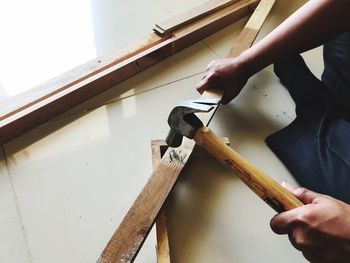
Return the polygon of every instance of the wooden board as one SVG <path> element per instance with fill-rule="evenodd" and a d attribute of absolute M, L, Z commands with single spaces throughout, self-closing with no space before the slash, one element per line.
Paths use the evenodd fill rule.
<path fill-rule="evenodd" d="M 156 222 L 157 243 L 157 263 L 169 263 L 171 262 L 170 253 L 169 242 L 167 226 L 167 220 L 166 213 L 164 208 L 162 208 L 157 217 Z"/>
<path fill-rule="evenodd" d="M 186 143 L 181 147 L 177 149 L 168 149 L 161 161 L 135 201 L 127 214 L 108 243 L 98 260 L 99 263 L 126 262 L 132 262 L 136 256 L 139 250 L 150 230 L 164 202 L 175 183 L 185 164 L 190 156 L 195 145 L 193 141 L 186 140 Z"/>
<path fill-rule="evenodd" d="M 18 97 L 13 101 L 8 101 L 5 107 L 0 106 L 0 144 L 8 141 L 22 134 L 40 124 L 116 85 L 136 74 L 189 46 L 245 16 L 251 13 L 253 8 L 257 6 L 258 0 L 242 0 L 236 3 L 198 20 L 194 23 L 176 30 L 171 37 L 165 38 L 161 38 L 155 34 L 152 34 L 129 52 L 95 60 L 72 71 L 36 89 L 22 97 Z M 14 108 L 12 104 L 16 105 Z"/>
<path fill-rule="evenodd" d="M 156 219 L 156 223 L 157 245 L 157 263 L 171 263 L 170 252 L 170 247 L 167 226 L 167 222 L 166 207 L 165 209 L 166 203 L 164 203 Z M 168 146 L 164 140 L 154 140 L 151 142 L 152 152 L 152 166 L 154 170 L 159 164 L 164 154 L 168 148 Z M 230 145 L 229 138 L 224 136 L 222 139 L 225 144 Z"/>
<path fill-rule="evenodd" d="M 126 262 L 132 262 L 136 256 L 140 248 L 151 228 L 160 210 L 191 154 L 195 145 L 193 140 L 184 139 L 182 145 L 177 149 L 169 148 L 139 195 L 123 220 L 111 238 L 98 260 L 99 263 Z M 272 6 L 275 0 L 262 0 L 258 8 L 259 11 L 253 13 L 250 21 L 264 21 L 268 14 L 271 8 L 266 8 Z M 250 47 L 258 33 L 261 26 L 255 28 L 255 38 L 249 37 L 252 42 L 248 42 L 244 36 L 239 36 L 239 41 L 243 41 L 246 43 L 239 43 L 243 46 Z M 199 117 L 205 125 L 208 125 L 215 112 L 213 111 L 203 114 L 199 114 Z M 218 97 L 224 95 L 217 90 L 214 92 L 207 91 L 203 93 L 202 97 Z M 266 6 L 262 12 L 260 6 Z M 231 57 L 239 54 L 230 53 Z M 248 26 L 252 23 L 248 21 Z"/>
<path fill-rule="evenodd" d="M 246 50 L 255 39 L 257 35 L 257 33 L 262 26 L 265 20 L 265 18 L 272 8 L 276 0 L 264 0 L 266 1 L 261 1 L 253 13 L 257 14 L 256 16 L 252 16 L 240 34 L 238 38 L 237 42 L 234 46 L 230 51 L 228 57 L 232 57 Z"/>
<path fill-rule="evenodd" d="M 204 3 L 184 13 L 178 15 L 174 17 L 168 19 L 160 23 L 157 23 L 153 29 L 159 36 L 165 36 L 170 34 L 180 27 L 187 25 L 192 22 L 209 14 L 211 14 L 238 1 L 238 0 L 212 0 Z"/>
<path fill-rule="evenodd" d="M 170 256 L 169 241 L 168 237 L 167 224 L 167 219 L 165 209 L 164 204 L 158 215 L 156 221 L 157 248 L 157 263 L 171 263 Z M 152 152 L 152 166 L 154 170 L 158 166 L 160 162 L 162 157 L 168 148 L 167 143 L 163 140 L 154 140 L 151 142 Z"/>

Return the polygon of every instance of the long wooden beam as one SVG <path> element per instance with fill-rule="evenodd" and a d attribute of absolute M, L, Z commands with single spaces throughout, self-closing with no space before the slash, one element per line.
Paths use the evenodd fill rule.
<path fill-rule="evenodd" d="M 136 256 L 141 246 L 149 232 L 162 206 L 189 158 L 195 145 L 193 140 L 185 139 L 181 146 L 175 149 L 169 148 L 163 157 L 160 163 L 155 170 L 123 220 L 111 238 L 98 260 L 98 263 L 132 262 Z M 247 25 L 238 38 L 239 51 L 243 49 L 242 47 L 249 48 L 253 43 L 263 23 L 276 0 L 261 0 L 260 4 L 254 12 Z M 204 124 L 208 125 L 215 112 L 211 112 L 198 115 Z M 214 92 L 207 91 L 203 93 L 202 97 L 212 97 L 221 98 L 223 94 L 216 89 Z M 233 56 L 238 55 L 234 49 L 228 56 Z M 247 29 L 248 26 L 249 36 L 246 35 Z"/>
<path fill-rule="evenodd" d="M 157 23 L 153 29 L 158 35 L 163 36 L 170 34 L 177 29 L 190 23 L 209 14 L 213 13 L 217 11 L 238 1 L 239 0 L 210 0 L 183 13 L 171 18 L 161 22 L 162 23 Z"/>
<path fill-rule="evenodd" d="M 26 132 L 40 124 L 116 85 L 136 74 L 174 54 L 200 40 L 251 13 L 258 3 L 258 0 L 242 0 L 205 17 L 177 30 L 169 37 L 162 38 L 154 33 L 134 49 L 121 55 L 116 55 L 94 60 L 55 79 L 28 93 L 16 98 L 5 106 L 2 104 L 0 108 L 0 144 L 8 141 Z M 12 104 L 16 105 L 14 109 Z"/>

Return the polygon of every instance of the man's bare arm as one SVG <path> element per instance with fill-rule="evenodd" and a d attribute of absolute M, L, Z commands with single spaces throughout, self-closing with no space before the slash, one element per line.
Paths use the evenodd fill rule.
<path fill-rule="evenodd" d="M 291 55 L 300 53 L 323 44 L 334 37 L 350 28 L 350 0 L 311 0 L 304 5 L 267 36 L 251 48 L 244 52 L 239 57 L 212 61 L 208 66 L 207 71 L 202 81 L 198 84 L 197 89 L 200 93 L 209 88 L 214 87 L 222 87 L 225 91 L 225 95 L 223 99 L 223 104 L 227 103 L 237 95 L 250 77 L 267 66 L 278 60 Z"/>
<path fill-rule="evenodd" d="M 250 49 L 243 53 L 241 58 L 245 63 L 249 64 L 250 75 L 254 74 L 275 61 L 284 57 L 298 54 L 316 47 L 323 44 L 349 28 L 350 20 L 350 0 L 311 0 L 294 13 L 272 32 Z"/>

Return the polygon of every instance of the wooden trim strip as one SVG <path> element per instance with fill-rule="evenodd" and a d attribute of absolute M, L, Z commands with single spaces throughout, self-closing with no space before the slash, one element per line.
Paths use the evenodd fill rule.
<path fill-rule="evenodd" d="M 230 5 L 237 2 L 239 0 L 229 0 L 231 1 L 223 0 L 210 0 L 194 8 L 175 17 L 170 18 L 160 23 L 156 24 L 152 30 L 160 36 L 167 36 L 173 32 L 177 29 L 195 21 L 196 20 L 213 13 Z"/>
<path fill-rule="evenodd" d="M 164 207 L 160 210 L 156 220 L 156 225 L 157 245 L 157 263 L 169 263 L 171 262 L 170 253 L 169 240 L 168 236 L 167 223 L 167 218 L 166 213 Z"/>
<path fill-rule="evenodd" d="M 7 108 L 5 103 L 0 104 L 6 106 L 1 108 L 0 115 L 0 120 L 4 120 L 6 118 L 48 98 L 97 74 L 107 69 L 112 66 L 122 62 L 148 49 L 149 49 L 165 40 L 167 38 L 162 38 L 154 34 L 151 34 L 134 47 L 129 47 L 114 54 L 100 58 L 95 59 L 86 63 L 63 74 L 28 91 L 11 98 L 10 101 L 14 100 L 18 100 L 19 102 L 15 108 L 8 105 Z M 30 96 L 33 98 L 26 102 L 25 98 Z"/>
<path fill-rule="evenodd" d="M 0 116 L 0 144 L 8 141 L 26 132 L 35 127 L 110 88 L 153 65 L 157 63 L 230 24 L 251 13 L 258 3 L 258 0 L 241 0 L 241 1 L 227 7 L 175 31 L 171 37 L 167 38 L 161 38 L 153 33 L 139 48 L 130 53 L 119 56 L 106 59 L 106 63 L 103 66 L 100 60 L 83 66 L 70 74 L 76 75 L 80 68 L 83 74 L 79 73 L 78 78 L 74 81 L 65 81 L 65 76 L 56 80 L 52 83 L 46 84 L 46 87 L 55 86 L 48 94 L 41 95 L 33 100 L 15 109 Z"/>
<path fill-rule="evenodd" d="M 275 0 L 263 0 L 265 1 L 261 1 L 255 10 L 254 13 L 260 15 L 253 16 L 251 17 L 246 25 L 240 34 L 238 38 L 237 44 L 231 49 L 228 56 L 231 57 L 235 56 L 236 54 L 240 54 L 240 53 L 248 48 L 249 48 L 248 44 L 254 42 L 255 38 L 256 38 L 257 34 L 256 34 L 262 26 L 265 20 L 265 17 L 268 15 L 272 8 L 275 2 Z"/>
<path fill-rule="evenodd" d="M 170 254 L 169 241 L 167 227 L 167 218 L 165 208 L 165 203 L 158 214 L 156 221 L 156 225 L 157 247 L 157 263 L 171 263 Z M 154 170 L 160 162 L 163 155 L 166 151 L 168 149 L 168 145 L 166 144 L 165 140 L 154 140 L 151 142 L 152 152 L 152 166 Z"/>
<path fill-rule="evenodd" d="M 163 157 L 160 163 L 155 170 L 123 220 L 111 238 L 98 260 L 98 263 L 132 262 L 135 258 L 141 246 L 152 226 L 158 213 L 174 185 L 182 170 L 189 158 L 195 145 L 194 141 L 184 138 L 184 141 L 180 147 L 175 149 L 169 148 Z M 209 123 L 215 112 L 198 114 L 198 116 L 206 126 Z M 248 41 L 254 40 L 259 31 L 260 27 L 255 29 L 255 38 L 249 37 L 247 42 L 244 36 L 239 37 L 239 41 L 243 41 L 246 43 L 239 43 L 249 48 L 253 43 Z M 217 97 L 222 96 L 222 92 L 208 92 L 203 93 L 202 97 L 208 97 L 212 96 Z M 251 19 L 255 20 L 257 16 L 263 16 L 264 21 L 269 12 L 254 12 Z M 267 1 L 273 3 L 275 0 L 261 0 L 263 6 Z M 231 56 L 238 55 L 230 53 Z"/>
<path fill-rule="evenodd" d="M 195 144 L 192 140 L 186 140 L 183 146 L 177 149 L 168 149 L 161 161 L 137 198 L 103 251 L 98 261 L 100 263 L 106 263 L 133 262 L 140 248 L 148 234 L 159 212 L 169 193 L 190 156 Z"/>

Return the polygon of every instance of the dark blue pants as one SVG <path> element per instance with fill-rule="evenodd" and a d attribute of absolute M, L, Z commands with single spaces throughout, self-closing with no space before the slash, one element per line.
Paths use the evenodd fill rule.
<path fill-rule="evenodd" d="M 350 32 L 341 35 L 328 43 L 324 47 L 324 56 L 325 68 L 321 80 L 317 79 L 308 68 L 300 56 L 285 59 L 274 64 L 274 69 L 281 82 L 289 91 L 296 104 L 296 118 L 290 125 L 265 139 L 268 145 L 286 166 L 301 185 L 321 193 L 327 194 L 344 201 L 350 204 Z"/>

